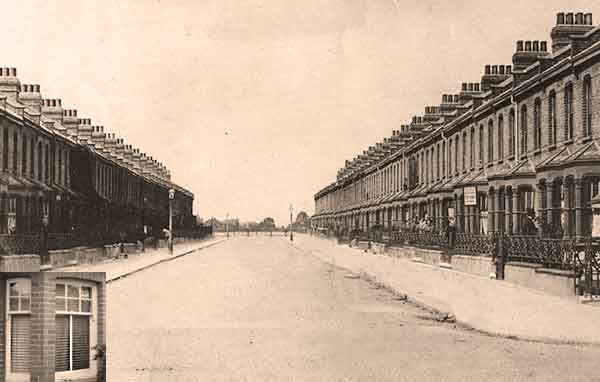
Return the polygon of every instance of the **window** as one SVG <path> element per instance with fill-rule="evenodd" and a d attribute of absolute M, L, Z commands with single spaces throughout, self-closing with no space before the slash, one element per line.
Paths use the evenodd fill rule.
<path fill-rule="evenodd" d="M 6 336 L 7 342 L 7 365 L 9 374 L 18 373 L 29 373 L 30 363 L 30 329 L 31 283 L 29 279 L 23 278 L 17 279 L 9 279 L 7 282 L 7 299 L 8 303 L 7 316 L 8 323 Z"/>
<path fill-rule="evenodd" d="M 586 75 L 583 82 L 583 131 L 583 136 L 592 136 L 592 90 L 591 79 L 590 75 Z"/>
<path fill-rule="evenodd" d="M 503 142 L 504 136 L 504 123 L 503 116 L 501 113 L 498 118 L 498 133 L 497 131 L 498 137 L 498 160 L 502 160 L 504 156 L 504 146 Z"/>
<path fill-rule="evenodd" d="M 453 172 L 452 171 L 452 138 L 450 138 L 448 142 L 449 146 L 448 147 L 448 164 L 449 176 L 452 176 Z"/>
<path fill-rule="evenodd" d="M 462 137 L 462 169 L 465 170 L 466 168 L 466 157 L 467 139 L 467 135 L 466 131 L 464 131 Z"/>
<path fill-rule="evenodd" d="M 8 153 L 9 149 L 8 134 L 8 130 L 5 128 L 3 131 L 2 152 L 3 168 L 4 170 L 8 170 Z"/>
<path fill-rule="evenodd" d="M 90 328 L 94 313 L 93 304 L 95 299 L 93 286 L 71 282 L 65 283 L 56 283 L 56 311 L 55 372 L 64 372 L 91 369 L 91 347 L 95 345 L 94 331 Z"/>
<path fill-rule="evenodd" d="M 446 174 L 446 144 L 444 140 L 442 143 L 442 156 L 441 154 L 442 160 L 441 165 L 442 169 L 442 173 L 445 178 Z"/>
<path fill-rule="evenodd" d="M 483 157 L 484 135 L 484 130 L 483 125 L 480 125 L 479 130 L 479 165 L 482 166 L 483 164 Z"/>
<path fill-rule="evenodd" d="M 458 165 L 459 139 L 458 135 L 456 135 L 455 140 L 455 144 L 454 163 L 454 169 L 457 174 L 458 172 Z"/>
<path fill-rule="evenodd" d="M 58 172 L 57 176 L 59 185 L 60 183 L 61 185 L 63 181 L 62 176 L 63 175 L 62 168 L 62 152 L 59 148 L 58 150 Z"/>
<path fill-rule="evenodd" d="M 473 168 L 475 159 L 474 161 L 475 145 L 475 131 L 474 127 L 471 128 L 470 139 L 470 167 Z"/>
<path fill-rule="evenodd" d="M 14 131 L 13 136 L 13 149 L 14 147 L 12 154 L 12 167 L 13 173 L 17 174 L 18 154 L 18 133 Z"/>
<path fill-rule="evenodd" d="M 439 181 L 440 175 L 440 146 L 438 142 L 436 153 L 436 179 L 438 179 Z"/>
<path fill-rule="evenodd" d="M 572 83 L 565 84 L 564 98 L 565 125 L 564 132 L 565 136 L 565 140 L 570 140 L 573 138 L 574 124 L 573 96 L 573 87 Z"/>
<path fill-rule="evenodd" d="M 523 105 L 521 109 L 521 114 L 520 137 L 520 155 L 526 155 L 527 151 L 527 117 L 528 119 L 527 113 L 527 109 L 526 105 Z"/>
<path fill-rule="evenodd" d="M 35 157 L 35 142 L 33 137 L 32 136 L 30 143 L 30 174 L 32 178 L 34 177 Z"/>
<path fill-rule="evenodd" d="M 38 180 L 42 181 L 42 146 L 41 142 L 38 142 L 37 154 L 37 176 Z"/>
<path fill-rule="evenodd" d="M 27 138 L 24 134 L 22 140 L 22 169 L 21 174 L 26 175 L 27 173 L 27 159 L 28 155 L 27 146 Z"/>
<path fill-rule="evenodd" d="M 493 122 L 491 119 L 488 123 L 488 163 L 492 163 L 493 161 L 494 156 L 493 147 Z"/>
<path fill-rule="evenodd" d="M 510 156 L 514 155 L 515 145 L 515 113 L 513 109 L 511 109 L 509 113 L 509 137 L 508 141 L 509 147 L 509 154 Z"/>
<path fill-rule="evenodd" d="M 45 145 L 44 155 L 45 165 L 45 174 L 44 178 L 46 183 L 51 183 L 49 182 L 50 178 L 50 174 L 49 167 L 50 162 L 49 157 L 49 146 L 47 145 Z"/>
<path fill-rule="evenodd" d="M 541 148 L 541 102 L 538 97 L 534 102 L 534 112 L 533 110 L 534 126 L 533 136 L 534 142 L 534 149 L 537 150 Z"/>
<path fill-rule="evenodd" d="M 552 90 L 549 95 L 548 100 L 548 144 L 552 145 L 556 143 L 556 94 L 554 90 Z"/>

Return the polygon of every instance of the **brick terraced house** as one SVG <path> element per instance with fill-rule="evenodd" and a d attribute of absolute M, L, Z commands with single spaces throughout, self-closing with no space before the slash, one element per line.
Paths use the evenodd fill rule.
<path fill-rule="evenodd" d="M 493 232 L 515 235 L 525 233 L 528 214 L 552 229 L 558 237 L 581 238 L 590 234 L 592 218 L 590 202 L 599 192 L 600 170 L 600 28 L 593 26 L 591 13 L 558 13 L 556 23 L 551 32 L 551 46 L 545 41 L 517 41 L 511 65 L 486 65 L 480 83 L 463 83 L 458 94 L 444 94 L 439 105 L 425 107 L 425 112 L 381 142 L 369 147 L 338 171 L 337 179 L 315 194 L 315 213 L 312 219 L 313 227 L 338 232 L 366 232 L 376 226 L 394 232 L 425 216 L 432 218 L 433 230 L 444 230 L 448 215 L 455 216 L 457 232 L 478 234 Z"/>
<path fill-rule="evenodd" d="M 105 348 L 106 322 L 106 294 L 105 273 L 70 273 L 35 272 L 31 273 L 0 273 L 0 366 L 0 382 L 25 381 L 39 382 L 72 381 L 100 382 L 105 380 L 105 360 L 102 355 Z"/>
<path fill-rule="evenodd" d="M 127 240 L 138 240 L 144 226 L 157 236 L 168 223 L 169 188 L 176 191 L 173 205 L 175 230 L 191 229 L 197 224 L 193 212 L 193 193 L 171 181 L 171 173 L 161 162 L 106 131 L 103 126 L 93 125 L 90 118 L 80 118 L 77 110 L 63 108 L 61 99 L 43 99 L 39 84 L 21 84 L 15 68 L 0 68 L 0 254 L 38 253 L 41 240 L 37 239 L 46 231 L 49 236 L 50 249 L 61 249 L 84 245 L 99 245 Z"/>

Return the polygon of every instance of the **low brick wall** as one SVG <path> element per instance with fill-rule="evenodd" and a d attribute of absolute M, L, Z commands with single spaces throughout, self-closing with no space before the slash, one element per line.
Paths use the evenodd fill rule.
<path fill-rule="evenodd" d="M 478 275 L 488 277 L 491 273 L 495 274 L 495 266 L 492 261 L 491 257 L 457 255 L 453 255 L 451 258 L 452 269 L 462 272 L 470 274 Z"/>
<path fill-rule="evenodd" d="M 395 257 L 411 259 L 415 256 L 416 248 L 411 246 L 388 246 L 386 251 L 390 256 Z"/>
<path fill-rule="evenodd" d="M 76 247 L 70 249 L 49 251 L 50 265 L 54 268 L 64 267 L 69 265 L 80 264 L 86 264 L 99 262 L 107 258 L 109 253 L 105 249 L 104 247 L 100 248 L 82 247 Z"/>
<path fill-rule="evenodd" d="M 5 272 L 36 272 L 40 271 L 40 257 L 37 255 L 4 255 L 0 257 L 0 273 Z"/>
<path fill-rule="evenodd" d="M 571 271 L 566 271 L 542 268 L 542 266 L 538 264 L 515 262 L 508 262 L 505 266 L 505 281 L 524 286 L 558 296 L 571 298 L 575 296 L 574 282 L 575 274 Z"/>
<path fill-rule="evenodd" d="M 428 264 L 435 265 L 439 265 L 443 252 L 442 250 L 427 249 L 415 248 L 415 257 L 420 258 L 424 262 Z"/>

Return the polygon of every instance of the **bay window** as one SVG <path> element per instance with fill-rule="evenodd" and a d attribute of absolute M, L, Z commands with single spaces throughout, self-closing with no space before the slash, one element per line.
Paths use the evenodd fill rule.
<path fill-rule="evenodd" d="M 94 317 L 95 288 L 91 285 L 74 282 L 57 282 L 56 287 L 56 336 L 55 371 L 59 373 L 64 372 L 68 375 L 75 376 L 77 371 L 84 372 L 96 367 L 92 364 L 91 349 L 95 344 Z"/>

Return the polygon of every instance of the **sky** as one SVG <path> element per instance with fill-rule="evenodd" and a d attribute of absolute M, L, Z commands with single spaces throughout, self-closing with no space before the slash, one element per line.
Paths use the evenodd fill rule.
<path fill-rule="evenodd" d="M 238 217 L 244 221 L 273 217 L 278 225 L 289 221 L 289 206 L 313 214 L 315 192 L 332 182 L 346 159 L 351 159 L 423 111 L 424 106 L 440 104 L 441 94 L 457 93 L 462 82 L 479 82 L 485 64 L 510 64 L 516 40 L 548 40 L 558 11 L 589 12 L 600 18 L 600 4 L 596 1 L 535 1 L 321 0 L 233 0 L 145 1 L 139 0 L 69 1 L 63 0 L 45 1 L 24 0 L 5 2 L 0 32 L 3 37 L 0 67 L 17 67 L 21 83 L 39 84 L 45 98 L 62 98 L 64 108 L 75 108 L 84 116 L 168 165 L 174 181 L 195 193 L 194 213 L 202 217 Z"/>

